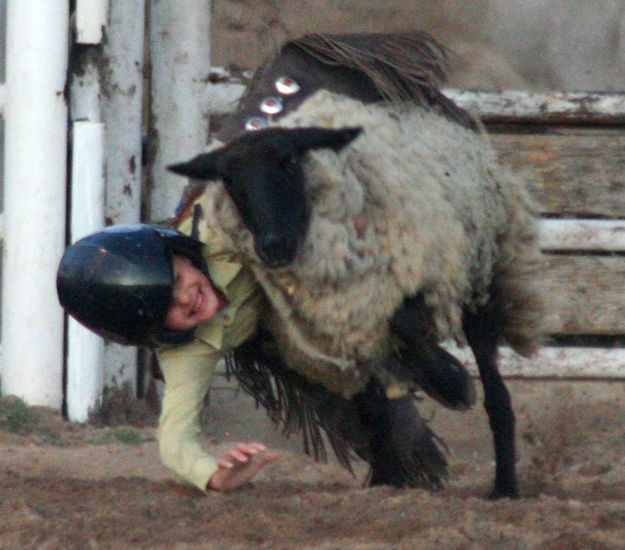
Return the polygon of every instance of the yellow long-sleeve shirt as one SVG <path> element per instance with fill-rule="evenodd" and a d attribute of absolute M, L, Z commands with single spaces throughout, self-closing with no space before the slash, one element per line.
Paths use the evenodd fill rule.
<path fill-rule="evenodd" d="M 249 338 L 255 331 L 259 312 L 262 305 L 262 295 L 252 274 L 235 260 L 233 256 L 223 249 L 209 228 L 202 224 L 200 240 L 206 244 L 205 255 L 212 282 L 227 297 L 228 305 L 214 317 L 196 329 L 193 341 L 186 345 L 157 349 L 160 368 L 166 381 L 158 432 L 159 449 L 163 463 L 183 479 L 204 491 L 210 478 L 217 469 L 216 458 L 206 452 L 199 440 L 200 426 L 199 417 L 216 363 L 226 353 Z"/>

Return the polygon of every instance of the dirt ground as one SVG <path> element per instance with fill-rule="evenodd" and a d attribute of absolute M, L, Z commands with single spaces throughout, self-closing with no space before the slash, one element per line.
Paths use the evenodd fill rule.
<path fill-rule="evenodd" d="M 252 482 L 234 493 L 205 495 L 179 482 L 160 464 L 155 439 L 154 416 L 147 416 L 142 425 L 109 427 L 69 424 L 50 410 L 25 408 L 10 398 L 0 399 L 0 549 L 257 549 L 531 549 L 552 550 L 625 548 L 625 385 L 620 382 L 573 382 L 509 381 L 518 419 L 519 468 L 522 497 L 517 500 L 486 500 L 493 474 L 493 460 L 489 432 L 481 405 L 466 413 L 450 412 L 424 399 L 419 408 L 449 447 L 450 477 L 447 487 L 438 492 L 361 487 L 367 468 L 358 464 L 355 479 L 335 464 L 315 464 L 298 450 L 299 444 L 278 434 L 251 401 L 228 382 L 217 383 L 206 412 L 206 443 L 210 447 L 247 436 L 258 438 L 281 450 L 281 456 Z"/>

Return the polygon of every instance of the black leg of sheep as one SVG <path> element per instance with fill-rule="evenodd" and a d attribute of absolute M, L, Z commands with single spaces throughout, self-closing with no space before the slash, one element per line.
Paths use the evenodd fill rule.
<path fill-rule="evenodd" d="M 511 404 L 510 395 L 499 372 L 497 361 L 497 346 L 500 336 L 494 312 L 486 306 L 472 313 L 465 311 L 463 322 L 464 331 L 468 342 L 474 354 L 484 389 L 484 405 L 488 415 L 491 429 L 493 433 L 496 462 L 496 472 L 494 488 L 488 497 L 492 498 L 509 497 L 513 498 L 518 497 L 515 462 L 515 419 Z"/>
<path fill-rule="evenodd" d="M 374 379 L 371 379 L 365 391 L 353 397 L 359 424 L 365 427 L 369 435 L 365 446 L 357 449 L 358 454 L 370 464 L 371 468 L 369 479 L 369 485 L 389 485 L 397 487 L 416 487 L 434 489 L 440 489 L 447 477 L 447 462 L 443 453 L 444 445 L 420 416 L 412 396 L 394 399 L 388 399 L 381 385 Z M 348 441 L 354 439 L 348 434 L 344 434 Z"/>
<path fill-rule="evenodd" d="M 427 309 L 422 294 L 403 299 L 403 305 L 395 311 L 389 323 L 392 334 L 399 338 L 397 349 L 399 356 L 397 361 L 389 363 L 388 368 L 398 379 L 411 380 L 431 397 L 448 408 L 462 411 L 473 407 L 476 398 L 475 389 L 471 376 L 462 363 L 441 347 L 430 341 L 425 336 L 431 323 L 425 313 Z"/>
<path fill-rule="evenodd" d="M 255 398 L 256 402 L 263 407 L 276 425 L 281 425 L 285 434 L 302 433 L 305 452 L 318 460 L 326 460 L 325 438 L 334 451 L 340 464 L 353 473 L 351 463 L 355 454 L 371 466 L 366 483 L 370 485 L 391 485 L 397 487 L 441 488 L 447 477 L 447 462 L 444 454 L 445 446 L 419 414 L 412 395 L 391 399 L 387 396 L 381 383 L 373 377 L 363 391 L 348 399 L 309 380 L 286 366 L 270 333 L 260 329 L 256 337 L 235 349 L 226 359 L 227 372 L 238 380 L 243 390 Z"/>

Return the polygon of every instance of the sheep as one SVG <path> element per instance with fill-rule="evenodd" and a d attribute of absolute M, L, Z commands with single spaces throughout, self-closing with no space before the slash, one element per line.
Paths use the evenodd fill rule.
<path fill-rule="evenodd" d="M 530 355 L 537 347 L 541 335 L 542 302 L 538 283 L 540 268 L 533 206 L 520 182 L 497 164 L 485 137 L 452 122 L 432 110 L 394 103 L 368 104 L 322 90 L 279 121 L 279 126 L 244 134 L 223 147 L 171 168 L 193 178 L 222 182 L 207 187 L 202 200 L 209 225 L 218 229 L 225 242 L 251 265 L 272 306 L 264 323 L 275 337 L 288 367 L 347 399 L 360 394 L 371 380 L 379 381 L 390 398 L 403 396 L 414 389 L 410 381 L 385 367 L 398 333 L 407 341 L 421 336 L 434 343 L 451 339 L 468 344 L 474 352 L 484 388 L 485 404 L 495 441 L 496 473 L 492 497 L 518 495 L 515 472 L 514 418 L 509 395 L 497 369 L 497 346 L 503 339 L 522 355 Z"/>

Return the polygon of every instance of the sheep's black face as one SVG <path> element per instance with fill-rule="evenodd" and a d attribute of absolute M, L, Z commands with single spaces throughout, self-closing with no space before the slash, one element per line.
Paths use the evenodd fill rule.
<path fill-rule="evenodd" d="M 256 252 L 261 260 L 269 267 L 279 267 L 292 263 L 306 235 L 309 215 L 305 189 L 305 177 L 302 165 L 302 156 L 309 150 L 317 148 L 329 148 L 339 150 L 358 135 L 360 129 L 329 130 L 320 128 L 301 128 L 293 129 L 271 128 L 243 134 L 222 148 L 204 155 L 200 155 L 188 162 L 170 167 L 174 172 L 200 179 L 221 179 L 238 210 L 246 227 L 253 234 Z"/>
<path fill-rule="evenodd" d="M 233 150 L 234 154 L 226 155 L 222 175 L 225 186 L 240 214 L 245 225 L 254 236 L 255 250 L 261 260 L 269 267 L 277 267 L 290 264 L 294 259 L 300 244 L 305 237 L 308 224 L 308 211 L 304 183 L 304 177 L 299 154 L 290 141 L 279 134 L 267 139 L 256 134 L 249 134 L 244 137 L 264 139 L 250 139 L 249 147 Z"/>

